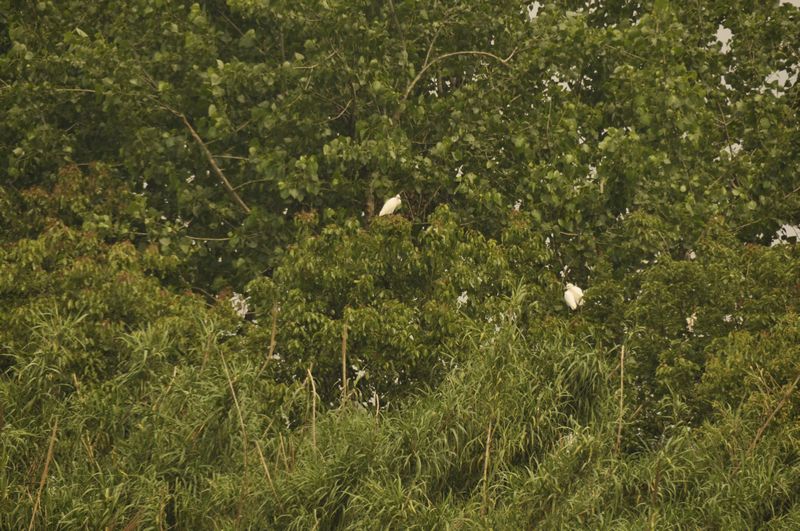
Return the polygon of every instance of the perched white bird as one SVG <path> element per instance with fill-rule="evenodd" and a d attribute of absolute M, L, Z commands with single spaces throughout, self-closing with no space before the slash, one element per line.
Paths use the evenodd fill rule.
<path fill-rule="evenodd" d="M 690 333 L 694 331 L 694 327 L 697 321 L 697 313 L 695 310 L 690 316 L 686 318 L 687 329 Z"/>
<path fill-rule="evenodd" d="M 566 289 L 564 293 L 564 299 L 566 303 L 572 310 L 576 310 L 580 306 L 583 304 L 583 293 L 582 289 L 570 283 L 566 283 Z"/>
<path fill-rule="evenodd" d="M 392 214 L 401 204 L 401 199 L 399 194 L 387 200 L 380 211 L 379 216 L 382 216 Z"/>

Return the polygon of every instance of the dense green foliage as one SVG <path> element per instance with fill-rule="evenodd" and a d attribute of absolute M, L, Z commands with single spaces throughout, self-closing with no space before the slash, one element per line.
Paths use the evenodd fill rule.
<path fill-rule="evenodd" d="M 164 529 L 495 528 L 800 528 L 800 251 L 794 241 L 770 245 L 779 226 L 800 223 L 800 84 L 800 8 L 769 2 L 558 2 L 538 7 L 508 1 L 222 0 L 38 1 L 0 3 L 0 527 Z M 585 305 L 572 313 L 561 298 L 565 281 L 585 288 Z M 377 217 L 382 201 L 399 192 L 404 203 L 396 215 Z M 720 24 L 734 32 L 727 51 L 714 37 Z"/>

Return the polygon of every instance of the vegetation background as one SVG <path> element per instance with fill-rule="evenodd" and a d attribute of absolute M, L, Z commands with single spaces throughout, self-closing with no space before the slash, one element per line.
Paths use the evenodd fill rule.
<path fill-rule="evenodd" d="M 659 528 L 800 529 L 800 252 L 794 241 L 773 240 L 779 226 L 800 223 L 799 9 L 783 2 L 564 1 L 529 4 L 504 0 L 234 0 L 0 1 L 0 525 L 4 529 Z M 585 305 L 572 313 L 561 299 L 565 281 L 585 288 Z M 404 202 L 396 216 L 376 217 L 383 200 L 400 192 Z M 734 36 L 722 44 L 714 35 L 728 29 Z"/>

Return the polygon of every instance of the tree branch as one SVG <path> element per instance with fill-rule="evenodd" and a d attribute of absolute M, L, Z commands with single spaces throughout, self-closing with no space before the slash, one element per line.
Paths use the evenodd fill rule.
<path fill-rule="evenodd" d="M 403 48 L 406 56 L 407 61 L 409 56 L 408 53 L 406 43 L 406 39 L 401 25 L 397 16 L 393 0 L 389 0 L 389 4 L 391 13 L 394 23 L 397 28 Z"/>
<path fill-rule="evenodd" d="M 507 66 L 508 62 L 516 52 L 516 48 L 509 56 L 504 59 L 496 55 L 489 52 L 475 50 L 451 52 L 443 54 L 426 63 L 417 75 L 407 87 L 401 99 L 401 102 L 406 101 L 411 92 L 427 70 L 435 64 L 445 59 L 456 56 L 471 55 L 489 57 Z"/>
<path fill-rule="evenodd" d="M 202 139 L 184 114 L 170 108 L 171 112 L 181 119 L 195 141 L 201 148 L 207 160 L 227 191 L 246 214 L 249 214 L 251 211 L 250 207 L 246 204 L 233 187 L 222 171 L 206 144 Z"/>
<path fill-rule="evenodd" d="M 202 150 L 208 162 L 224 187 L 243 211 L 248 215 L 251 211 L 250 207 L 246 204 L 227 178 L 222 171 L 215 158 L 206 144 L 191 124 L 185 114 L 171 107 L 156 97 L 150 96 L 157 104 L 180 119 L 191 135 L 194 140 Z M 146 82 L 147 80 L 153 87 L 155 82 L 144 73 Z"/>

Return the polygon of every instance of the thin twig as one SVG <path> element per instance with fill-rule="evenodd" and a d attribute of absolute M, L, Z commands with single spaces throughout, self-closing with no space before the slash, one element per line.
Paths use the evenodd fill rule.
<path fill-rule="evenodd" d="M 343 109 L 335 116 L 334 117 L 319 123 L 324 123 L 338 120 L 340 118 L 346 113 L 350 106 L 353 102 L 353 98 L 350 98 Z"/>
<path fill-rule="evenodd" d="M 729 121 L 725 119 L 724 113 L 720 103 L 717 100 L 717 105 L 720 115 L 720 122 L 723 126 L 727 141 L 728 146 L 728 151 L 731 157 L 733 157 L 732 146 L 732 142 L 731 137 L 729 133 L 728 126 Z"/>
<path fill-rule="evenodd" d="M 624 344 L 620 349 L 620 383 L 619 410 L 617 424 L 617 434 L 615 448 L 615 452 L 619 453 L 621 445 L 623 420 L 624 406 L 624 371 L 625 349 Z"/>
<path fill-rule="evenodd" d="M 185 236 L 191 240 L 200 241 L 227 241 L 231 239 L 230 237 L 204 237 L 187 235 Z"/>
<path fill-rule="evenodd" d="M 640 56 L 621 48 L 616 47 L 611 45 L 604 44 L 603 47 L 619 52 L 623 54 L 639 60 L 645 63 L 646 59 Z"/>
<path fill-rule="evenodd" d="M 56 418 L 52 429 L 48 449 L 46 456 L 44 467 L 42 471 L 36 498 L 33 508 L 31 519 L 28 529 L 30 531 L 33 529 L 41 500 L 41 496 L 48 476 L 49 469 L 49 465 L 52 459 L 58 426 L 58 418 Z"/>
<path fill-rule="evenodd" d="M 93 89 L 77 88 L 67 87 L 62 88 L 52 88 L 51 90 L 54 92 L 67 92 L 88 93 L 93 94 L 97 92 L 97 91 Z"/>
<path fill-rule="evenodd" d="M 765 221 L 769 219 L 769 216 L 764 216 L 749 222 L 737 226 L 733 229 L 735 233 L 736 232 L 740 231 L 742 229 L 755 224 Z"/>
<path fill-rule="evenodd" d="M 783 199 L 785 199 L 794 194 L 800 191 L 800 186 L 798 186 L 798 187 L 787 193 L 783 196 Z"/>
<path fill-rule="evenodd" d="M 406 60 L 408 60 L 408 52 L 406 44 L 406 39 L 401 25 L 397 16 L 393 0 L 389 0 L 389 4 L 393 20 L 397 28 L 402 46 L 406 56 Z"/>
<path fill-rule="evenodd" d="M 440 25 L 437 29 L 429 45 L 425 58 L 423 62 L 423 67 L 429 64 L 429 60 L 435 44 L 438 37 L 441 31 L 444 27 L 444 25 Z"/>
<path fill-rule="evenodd" d="M 426 62 L 417 75 L 408 85 L 400 101 L 401 104 L 406 101 L 415 86 L 420 80 L 427 70 L 435 64 L 445 59 L 456 56 L 470 55 L 488 57 L 493 59 L 506 66 L 516 52 L 516 48 L 504 59 L 496 55 L 489 52 L 474 50 L 451 52 L 440 55 L 429 62 Z M 399 109 L 394 118 L 399 118 Z"/>
<path fill-rule="evenodd" d="M 244 187 L 261 182 L 266 182 L 274 180 L 273 178 L 263 178 L 261 179 L 256 179 L 244 182 L 234 187 L 235 190 L 238 190 Z"/>

